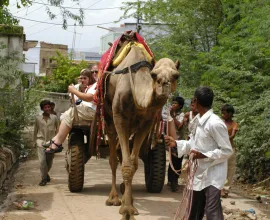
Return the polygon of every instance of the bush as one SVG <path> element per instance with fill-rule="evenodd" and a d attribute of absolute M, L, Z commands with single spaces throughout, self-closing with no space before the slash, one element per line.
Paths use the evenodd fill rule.
<path fill-rule="evenodd" d="M 34 114 L 36 114 L 36 110 L 37 102 L 42 98 L 37 96 L 30 90 L 23 90 L 23 86 L 24 78 L 24 73 L 18 70 L 18 66 L 21 61 L 15 54 L 8 57 L 0 57 L 0 82 L 1 80 L 0 96 L 0 147 L 6 145 L 17 146 L 19 149 L 24 142 L 21 137 L 24 128 L 30 124 Z"/>

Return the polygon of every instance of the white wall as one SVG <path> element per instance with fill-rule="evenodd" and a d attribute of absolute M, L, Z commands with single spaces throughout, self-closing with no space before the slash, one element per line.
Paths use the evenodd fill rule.
<path fill-rule="evenodd" d="M 40 59 L 40 43 L 38 43 L 36 47 L 32 48 L 31 47 L 28 51 L 24 52 L 25 56 L 25 62 L 28 63 L 36 63 L 35 68 L 35 74 L 38 75 L 39 75 Z"/>

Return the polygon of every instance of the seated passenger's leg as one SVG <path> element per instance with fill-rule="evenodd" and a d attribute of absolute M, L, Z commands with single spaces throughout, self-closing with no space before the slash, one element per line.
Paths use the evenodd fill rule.
<path fill-rule="evenodd" d="M 53 141 L 49 146 L 47 145 L 44 146 L 47 147 L 46 152 L 49 152 L 51 148 L 52 149 L 57 149 L 59 145 L 60 146 L 61 146 L 63 142 L 64 142 L 72 127 L 72 125 L 74 117 L 74 110 L 75 109 L 71 108 L 70 109 L 66 111 L 63 115 L 63 118 L 60 125 L 59 130 L 55 137 L 52 138 L 52 142 Z"/>

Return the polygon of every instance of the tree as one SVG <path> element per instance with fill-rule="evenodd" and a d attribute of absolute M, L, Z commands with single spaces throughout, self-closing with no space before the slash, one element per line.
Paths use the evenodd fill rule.
<path fill-rule="evenodd" d="M 237 110 L 237 119 L 240 123 L 240 130 L 236 138 L 236 142 L 239 149 L 238 154 L 238 166 L 241 171 L 241 176 L 250 181 L 256 181 L 264 178 L 270 175 L 270 132 L 269 128 L 270 122 L 269 118 L 270 112 L 269 104 L 270 92 L 270 77 L 269 73 L 270 61 L 270 52 L 269 48 L 270 44 L 269 32 L 270 6 L 266 4 L 264 0 L 257 1 L 247 1 L 236 4 L 232 1 L 227 1 L 223 5 L 226 18 L 220 27 L 222 31 L 219 36 L 219 45 L 214 47 L 212 51 L 204 56 L 206 70 L 202 76 L 202 83 L 212 86 L 218 91 L 216 98 L 220 104 L 228 102 L 234 105 Z"/>
<path fill-rule="evenodd" d="M 20 80 L 24 75 L 24 73 L 18 69 L 18 67 L 22 60 L 18 58 L 17 54 L 13 53 L 6 57 L 0 57 L 0 83 L 1 81 L 0 90 L 0 147 L 7 145 L 14 146 L 20 148 L 24 141 L 20 138 L 24 128 L 30 124 L 34 114 L 36 114 L 36 110 L 37 102 L 40 98 L 30 90 L 23 90 L 22 85 L 22 80 Z"/>
<path fill-rule="evenodd" d="M 157 58 L 166 56 L 175 59 L 180 59 L 181 63 L 181 72 L 182 79 L 181 83 L 184 83 L 186 88 L 189 87 L 195 88 L 200 82 L 200 77 L 203 72 L 203 69 L 198 61 L 196 62 L 199 58 L 201 52 L 207 52 L 211 50 L 211 48 L 217 44 L 218 28 L 223 18 L 222 6 L 219 0 L 206 0 L 202 1 L 198 0 L 193 1 L 185 0 L 169 0 L 165 1 L 159 0 L 155 1 L 141 1 L 133 3 L 125 3 L 123 18 L 133 17 L 139 14 L 144 22 L 155 23 L 159 23 L 167 25 L 169 35 L 163 37 L 158 40 L 153 39 L 153 44 L 150 39 L 150 43 Z M 186 80 L 191 78 L 193 80 Z"/>
<path fill-rule="evenodd" d="M 0 24 L 11 25 L 18 25 L 19 21 L 20 20 L 15 19 L 12 15 L 8 10 L 6 7 L 2 7 L 4 8 L 0 8 Z"/>
<path fill-rule="evenodd" d="M 51 58 L 54 62 L 55 61 L 57 68 L 53 69 L 52 76 L 45 77 L 43 80 L 36 85 L 36 88 L 48 91 L 55 92 L 63 92 L 63 93 L 67 92 L 67 89 L 70 84 L 76 84 L 77 78 L 80 74 L 81 70 L 86 68 L 89 66 L 87 62 L 86 61 L 82 61 L 78 64 L 74 64 L 72 60 L 70 60 L 68 56 L 65 56 L 60 53 L 57 53 L 57 56 Z"/>
<path fill-rule="evenodd" d="M 167 24 L 169 32 L 167 36 L 149 42 L 157 58 L 166 56 L 175 59 L 181 59 L 181 80 L 179 89 L 185 97 L 193 95 L 194 89 L 199 85 L 209 85 L 214 89 L 215 95 L 214 109 L 218 112 L 224 103 L 231 103 L 236 109 L 236 119 L 240 124 L 240 130 L 236 137 L 236 145 L 238 149 L 238 167 L 240 176 L 245 180 L 251 181 L 258 181 L 270 175 L 270 109 L 269 105 L 270 95 L 270 77 L 269 73 L 270 65 L 270 6 L 267 0 L 250 1 L 226 0 L 196 0 L 192 1 L 184 0 L 152 0 L 144 2 L 140 1 L 140 7 L 135 3 L 126 3 L 123 17 L 132 17 L 137 15 L 139 10 L 141 18 L 146 22 Z"/>
<path fill-rule="evenodd" d="M 19 70 L 19 65 L 23 62 L 22 55 L 17 52 L 9 53 L 9 55 L 4 57 L 0 55 L 0 126 L 0 147 L 7 145 L 14 146 L 20 148 L 25 144 L 23 139 L 21 137 L 24 128 L 28 126 L 31 122 L 31 120 L 36 112 L 37 101 L 41 98 L 35 94 L 30 90 L 23 90 L 23 79 L 25 78 L 25 74 Z M 0 23 L 5 25 L 0 26 L 0 32 L 7 34 L 8 33 L 12 34 L 23 35 L 23 27 L 14 26 L 18 24 L 18 20 L 13 17 L 5 6 L 0 9 Z M 0 51 L 8 46 L 1 43 L 0 47 Z"/>
<path fill-rule="evenodd" d="M 47 0 L 46 11 L 51 20 L 55 19 L 57 16 L 56 14 L 52 12 L 49 6 L 55 6 L 59 7 L 61 16 L 62 16 L 63 20 L 63 28 L 66 29 L 67 27 L 67 20 L 69 19 L 73 19 L 78 25 L 83 26 L 84 12 L 81 8 L 80 10 L 79 8 L 78 13 L 75 13 L 64 6 L 63 5 L 65 1 L 63 0 Z M 34 1 L 30 0 L 17 0 L 17 8 L 26 7 L 30 5 L 34 4 Z M 8 0 L 1 0 L 0 3 L 0 11 L 10 5 L 10 1 Z M 70 1 L 76 3 L 79 5 L 80 0 L 72 0 Z M 0 17 L 1 19 L 1 14 Z"/>

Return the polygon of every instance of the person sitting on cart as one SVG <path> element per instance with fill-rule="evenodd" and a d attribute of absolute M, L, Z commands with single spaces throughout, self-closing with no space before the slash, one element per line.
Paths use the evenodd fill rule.
<path fill-rule="evenodd" d="M 81 82 L 83 86 L 87 85 L 85 92 L 81 92 L 76 89 L 73 84 L 68 87 L 68 91 L 76 96 L 83 101 L 80 104 L 76 106 L 78 114 L 79 121 L 85 121 L 83 120 L 89 121 L 93 120 L 96 112 L 96 105 L 93 101 L 93 98 L 96 91 L 96 81 L 94 77 L 95 70 L 84 69 L 80 74 L 81 78 Z M 60 153 L 63 149 L 62 144 L 71 130 L 74 118 L 74 109 L 75 108 L 71 107 L 62 115 L 61 119 L 61 123 L 59 129 L 59 131 L 56 136 L 51 139 L 50 141 L 43 145 L 45 152 L 50 154 L 53 153 Z"/>

